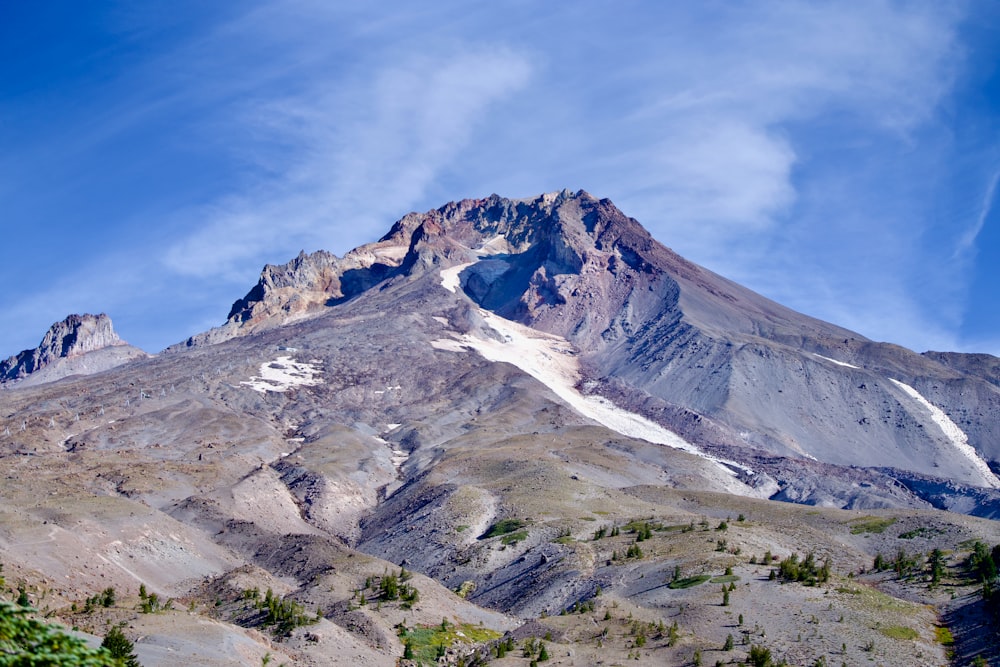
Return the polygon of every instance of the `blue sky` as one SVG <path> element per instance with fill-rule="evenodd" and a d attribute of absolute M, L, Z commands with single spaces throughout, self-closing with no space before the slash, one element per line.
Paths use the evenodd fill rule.
<path fill-rule="evenodd" d="M 231 304 L 254 284 L 264 263 L 285 263 L 301 249 L 343 252 L 379 237 L 403 214 L 492 193 L 518 198 L 569 187 L 609 198 L 680 254 L 800 311 L 915 350 L 1000 351 L 1000 5 L 990 2 L 521 2 L 333 3 L 322 1 L 211 3 L 188 0 L 88 3 L 68 1 L 0 3 L 0 223 L 2 231 L 0 358 L 36 345 L 50 324 L 74 312 L 108 312 L 123 339 L 152 352 L 223 322 Z"/>

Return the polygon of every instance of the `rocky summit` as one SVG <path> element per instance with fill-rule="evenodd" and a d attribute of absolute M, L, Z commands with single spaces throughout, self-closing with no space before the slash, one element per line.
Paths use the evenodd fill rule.
<path fill-rule="evenodd" d="M 0 402 L 0 471 L 7 479 L 0 505 L 0 549 L 7 585 L 50 616 L 98 636 L 122 621 L 142 664 L 466 664 L 802 664 L 935 665 L 996 657 L 990 589 L 996 576 L 1000 487 L 1000 360 L 986 355 L 909 351 L 797 313 L 677 256 L 606 199 L 565 191 L 527 199 L 477 198 L 402 217 L 381 239 L 338 257 L 323 250 L 264 268 L 258 283 L 234 304 L 224 323 L 151 357 L 142 353 L 55 373 L 45 369 L 123 348 L 105 316 L 82 316 L 54 326 L 39 348 L 4 361 Z"/>
<path fill-rule="evenodd" d="M 105 314 L 70 315 L 65 319 L 52 325 L 37 348 L 27 350 L 0 362 L 0 383 L 22 380 L 30 376 L 35 381 L 50 381 L 76 373 L 90 373 L 109 369 L 145 354 L 121 340 L 115 332 L 110 318 Z"/>

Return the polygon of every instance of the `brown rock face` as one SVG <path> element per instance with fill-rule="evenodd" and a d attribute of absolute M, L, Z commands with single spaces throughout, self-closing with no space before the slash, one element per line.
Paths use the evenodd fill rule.
<path fill-rule="evenodd" d="M 37 348 L 24 351 L 0 363 L 0 381 L 19 379 L 37 371 L 60 359 L 77 357 L 87 353 L 114 346 L 125 345 L 115 332 L 110 318 L 104 313 L 96 315 L 89 314 L 79 315 L 73 314 L 62 321 L 54 324 L 45 335 Z"/>

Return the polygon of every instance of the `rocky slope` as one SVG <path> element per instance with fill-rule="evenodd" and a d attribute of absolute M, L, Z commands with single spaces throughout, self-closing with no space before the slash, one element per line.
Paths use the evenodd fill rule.
<path fill-rule="evenodd" d="M 325 252 L 300 256 L 285 266 L 266 266 L 258 285 L 234 305 L 226 325 L 187 343 L 216 342 L 302 318 L 401 281 L 444 270 L 453 270 L 469 322 L 479 309 L 568 340 L 579 354 L 586 389 L 653 419 L 704 449 L 774 474 L 773 456 L 800 466 L 794 475 L 783 472 L 784 498 L 835 505 L 896 504 L 893 488 L 913 475 L 944 479 L 977 497 L 982 513 L 992 514 L 1000 482 L 990 467 L 1000 463 L 1000 396 L 989 357 L 914 353 L 894 345 L 873 342 L 845 329 L 791 311 L 674 254 L 606 200 L 566 191 L 526 201 L 496 197 L 452 203 L 430 213 L 406 215 L 377 243 L 364 246 L 339 259 Z M 841 476 L 819 478 L 819 487 L 798 488 L 796 480 L 812 460 L 841 467 Z M 886 493 L 857 493 L 857 483 L 872 480 Z M 849 474 L 847 467 L 877 471 L 867 475 Z"/>
<path fill-rule="evenodd" d="M 997 500 L 989 475 L 976 461 L 991 461 L 997 387 L 957 358 L 923 357 L 794 313 L 676 256 L 605 200 L 565 191 L 527 200 L 467 200 L 403 218 L 379 241 L 338 258 L 323 251 L 268 268 L 221 326 L 158 355 L 59 383 L 10 385 L 0 409 L 0 557 L 9 590 L 22 583 L 33 605 L 95 634 L 123 620 L 144 664 L 259 664 L 267 654 L 290 665 L 396 664 L 409 641 L 427 665 L 440 644 L 451 664 L 496 652 L 503 632 L 518 646 L 497 664 L 529 665 L 527 639 L 546 641 L 552 664 L 681 664 L 746 661 L 751 645 L 765 645 L 792 663 L 940 665 L 947 661 L 936 623 L 953 627 L 962 659 L 996 650 L 980 639 L 977 581 L 962 564 L 978 540 L 1000 542 L 996 522 L 932 508 L 990 515 Z M 808 587 L 769 579 L 781 558 L 810 553 L 830 566 L 830 581 Z M 899 575 L 870 571 L 876 553 L 891 558 L 902 550 L 920 562 Z M 936 547 L 947 553 L 942 582 L 930 588 L 926 554 Z M 85 602 L 111 585 L 120 600 L 107 608 Z M 273 617 L 276 608 L 294 616 L 291 628 Z M 148 593 L 175 602 L 154 609 Z"/>
<path fill-rule="evenodd" d="M 0 384 L 20 380 L 29 384 L 52 381 L 72 374 L 88 374 L 103 371 L 135 359 L 145 357 L 145 353 L 121 340 L 114 330 L 111 319 L 105 314 L 96 315 L 88 314 L 78 315 L 74 314 L 55 324 L 47 331 L 38 347 L 27 350 L 0 362 Z"/>

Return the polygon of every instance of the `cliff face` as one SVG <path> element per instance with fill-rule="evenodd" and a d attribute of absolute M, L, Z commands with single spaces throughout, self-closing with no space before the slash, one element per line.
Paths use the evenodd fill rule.
<path fill-rule="evenodd" d="M 72 368 L 88 368 L 87 364 L 73 363 L 81 357 L 112 348 L 119 348 L 130 353 L 103 356 L 109 359 L 126 359 L 145 354 L 124 342 L 115 332 L 110 318 L 104 313 L 96 315 L 88 314 L 79 315 L 74 314 L 52 325 L 37 348 L 22 351 L 0 363 L 0 382 L 20 380 L 48 368 L 68 362 Z M 101 371 L 109 366 L 106 362 L 97 365 Z"/>

